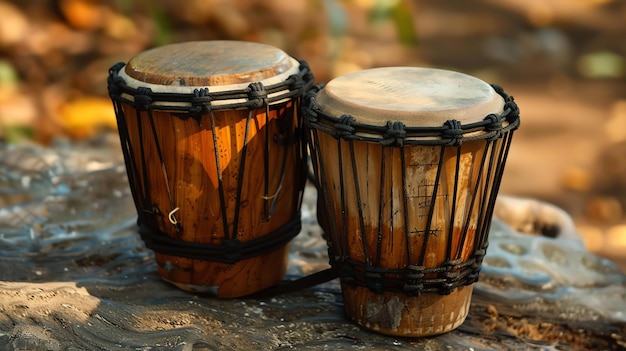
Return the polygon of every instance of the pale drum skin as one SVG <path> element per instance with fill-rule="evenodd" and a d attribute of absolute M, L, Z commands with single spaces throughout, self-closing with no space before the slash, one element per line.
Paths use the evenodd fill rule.
<path fill-rule="evenodd" d="M 228 232 L 233 233 L 234 223 L 238 221 L 238 238 L 242 243 L 272 231 L 299 215 L 299 205 L 305 180 L 299 172 L 303 161 L 293 136 L 300 127 L 298 103 L 295 99 L 270 105 L 268 124 L 265 106 L 253 110 L 249 129 L 244 174 L 240 173 L 247 117 L 250 111 L 246 109 L 214 111 L 216 130 L 211 129 L 210 114 L 203 115 L 199 123 L 192 118 L 185 120 L 176 117 L 173 112 L 152 110 L 153 117 L 175 207 L 179 208 L 173 215 L 183 230 L 178 232 L 167 216 L 172 210 L 147 112 L 143 111 L 140 117 L 145 156 L 148 166 L 147 185 L 130 183 L 136 192 L 141 192 L 144 186 L 161 216 L 156 216 L 158 229 L 171 237 L 190 242 L 221 245 L 226 231 L 222 222 L 222 212 L 227 214 Z M 155 92 L 193 92 L 194 87 L 209 87 L 210 92 L 241 89 L 258 80 L 266 85 L 283 81 L 290 75 L 299 71 L 299 63 L 280 50 L 264 44 L 226 41 L 176 43 L 144 52 L 129 61 L 121 75 L 131 87 L 149 87 Z M 274 285 L 283 278 L 287 267 L 289 244 L 271 252 L 231 264 L 156 253 L 159 276 L 185 290 L 212 294 L 222 298 L 234 298 L 254 293 Z M 123 107 L 131 143 L 135 145 L 133 158 L 141 165 L 140 141 L 135 109 L 126 103 Z M 264 164 L 267 127 L 269 130 L 269 196 L 278 196 L 274 213 L 268 221 L 264 216 L 264 209 L 274 198 L 266 199 L 264 193 Z M 221 208 L 218 187 L 218 176 L 213 134 L 217 135 L 217 145 L 227 208 Z M 240 176 L 245 178 L 242 184 L 239 217 L 235 218 L 236 195 Z M 278 135 L 291 143 L 284 146 L 274 142 Z M 283 155 L 287 151 L 285 176 L 281 177 Z M 144 179 L 143 170 L 139 167 L 138 179 Z"/>
<path fill-rule="evenodd" d="M 457 147 L 446 148 L 445 153 L 425 257 L 421 257 L 430 198 L 424 195 L 435 181 L 442 146 L 403 145 L 407 165 L 402 169 L 400 162 L 400 147 L 384 147 L 377 142 L 353 141 L 357 175 L 354 174 L 348 142 L 318 130 L 320 161 L 325 172 L 318 177 L 327 181 L 331 208 L 326 223 L 321 223 L 336 249 L 348 248 L 343 254 L 358 262 L 366 262 L 364 246 L 370 261 L 375 262 L 378 254 L 377 241 L 379 226 L 379 208 L 383 207 L 382 234 L 379 266 L 385 268 L 403 268 L 423 262 L 427 269 L 440 266 L 446 259 L 447 235 L 450 225 L 452 207 L 450 203 L 455 182 Z M 503 113 L 504 100 L 491 86 L 471 76 L 443 70 L 405 67 L 387 67 L 356 72 L 333 79 L 315 97 L 320 110 L 334 116 L 350 114 L 358 123 L 383 127 L 387 121 L 398 121 L 409 127 L 442 126 L 446 120 L 457 119 L 464 124 L 479 121 L 491 113 Z M 460 286 L 448 295 L 429 293 L 413 296 L 388 291 L 378 294 L 365 287 L 346 283 L 342 280 L 342 289 L 346 314 L 360 326 L 389 335 L 417 337 L 439 334 L 450 331 L 462 324 L 468 314 L 473 286 Z M 461 240 L 461 232 L 465 226 L 470 196 L 475 189 L 486 140 L 463 142 L 460 151 L 460 164 L 457 188 L 457 202 L 453 221 L 452 257 L 459 255 L 464 262 L 470 257 L 478 218 L 477 211 L 472 212 L 464 246 Z M 347 223 L 342 223 L 341 202 L 341 190 L 345 194 Z M 402 171 L 406 176 L 407 208 L 402 201 Z M 482 202 L 482 189 L 493 186 L 485 183 L 483 174 L 476 206 Z M 360 194 L 362 209 L 362 219 L 359 215 L 357 201 L 357 184 Z M 367 243 L 362 242 L 360 219 L 364 224 Z M 408 246 L 405 235 L 405 226 L 410 228 L 410 242 Z M 338 165 L 343 162 L 343 189 Z M 381 162 L 383 152 L 387 153 L 385 166 Z M 341 234 L 345 225 L 347 243 Z M 410 247 L 412 257 L 408 258 L 406 247 Z M 381 193 L 381 176 L 384 176 L 384 186 Z M 338 147 L 343 157 L 340 161 Z M 407 213 L 408 223 L 403 219 Z"/>

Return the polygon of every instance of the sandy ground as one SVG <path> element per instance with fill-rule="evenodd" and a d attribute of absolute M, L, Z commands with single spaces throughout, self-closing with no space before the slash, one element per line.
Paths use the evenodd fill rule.
<path fill-rule="evenodd" d="M 31 177 L 26 192 L 5 194 L 0 212 L 0 251 L 0 350 L 138 350 L 218 350 L 291 349 L 322 350 L 326 348 L 380 350 L 450 349 L 499 350 L 554 347 L 565 350 L 594 349 L 617 350 L 624 347 L 626 292 L 626 276 L 609 262 L 588 252 L 578 240 L 571 218 L 558 209 L 533 200 L 523 202 L 499 200 L 496 214 L 505 222 L 495 221 L 491 231 L 489 252 L 484 261 L 480 282 L 475 285 L 468 319 L 458 329 L 437 337 L 414 339 L 384 336 L 358 327 L 347 318 L 343 311 L 344 298 L 337 279 L 306 290 L 269 298 L 223 300 L 182 291 L 163 281 L 157 274 L 153 253 L 146 249 L 136 233 L 134 207 L 119 154 L 110 152 L 112 146 L 99 143 L 97 153 L 88 146 L 62 148 L 63 152 L 40 148 L 3 150 L 1 168 L 14 161 L 24 166 L 10 168 Z M 326 243 L 315 220 L 316 192 L 308 186 L 303 202 L 303 229 L 291 245 L 288 274 L 293 279 L 328 267 Z M 533 228 L 558 228 L 556 239 L 541 237 Z M 12 190 L 24 188 L 23 177 L 8 176 L 3 182 L 15 182 Z M 104 163 L 102 157 L 118 159 L 116 164 Z M 510 228 L 517 228 L 536 235 L 517 233 Z"/>

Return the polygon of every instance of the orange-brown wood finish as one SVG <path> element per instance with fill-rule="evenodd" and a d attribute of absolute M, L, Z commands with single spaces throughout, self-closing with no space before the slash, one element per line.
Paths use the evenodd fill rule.
<path fill-rule="evenodd" d="M 248 83 L 262 80 L 276 76 L 292 68 L 293 64 L 288 55 L 272 46 L 255 43 L 230 41 L 203 41 L 172 44 L 165 47 L 159 47 L 141 53 L 129 61 L 124 70 L 129 76 L 146 83 L 167 86 L 218 86 L 231 84 Z"/>
<path fill-rule="evenodd" d="M 191 116 L 154 105 L 151 111 L 138 111 L 129 103 L 121 103 L 134 164 L 138 165 L 131 183 L 136 199 L 149 199 L 149 204 L 138 204 L 138 210 L 153 218 L 158 231 L 178 240 L 194 243 L 221 245 L 224 239 L 235 239 L 245 242 L 267 234 L 297 218 L 305 179 L 302 169 L 303 159 L 300 132 L 299 98 L 277 102 L 252 110 L 243 108 L 205 112 L 200 116 Z M 124 69 L 126 83 L 133 88 L 146 87 L 158 93 L 192 93 L 195 88 L 208 87 L 210 92 L 245 89 L 252 81 L 268 85 L 285 81 L 289 75 L 299 71 L 298 62 L 280 50 L 264 44 L 229 41 L 206 41 L 174 44 L 145 51 L 130 60 Z M 233 264 L 182 257 L 156 252 L 158 271 L 162 278 L 186 290 L 209 293 L 226 299 L 253 293 L 276 284 L 283 278 L 287 266 L 288 244 L 268 253 L 241 260 Z M 221 173 L 224 201 L 222 206 L 218 179 Z M 234 210 L 238 205 L 240 209 L 237 218 Z M 245 155 L 245 169 L 240 169 Z M 275 202 L 275 207 L 270 214 L 271 205 Z"/>
<path fill-rule="evenodd" d="M 309 130 L 314 150 L 318 181 L 323 182 L 321 196 L 325 197 L 319 202 L 320 222 L 336 255 L 359 263 L 355 269 L 362 270 L 367 266 L 386 270 L 407 268 L 413 266 L 436 269 L 452 262 L 468 262 L 476 251 L 477 228 L 486 218 L 481 218 L 479 208 L 490 201 L 495 173 L 483 160 L 489 160 L 502 141 L 473 140 L 450 146 L 428 145 L 416 138 L 414 144 L 384 146 L 378 142 L 361 139 L 382 136 L 360 130 L 344 139 L 325 131 L 338 128 L 331 122 L 317 120 L 323 127 Z M 380 127 L 388 121 L 403 123 L 407 127 L 441 127 L 446 120 L 453 119 L 467 123 L 479 121 L 489 114 L 502 112 L 503 100 L 489 85 L 472 77 L 449 71 L 404 67 L 394 67 L 360 71 L 336 78 L 327 84 L 316 96 L 316 104 L 323 113 L 338 117 L 346 114 L 354 118 L 355 123 Z M 423 292 L 416 296 L 394 291 L 377 292 L 346 279 L 341 279 L 346 314 L 360 326 L 389 335 L 419 337 L 440 334 L 458 327 L 466 318 L 471 299 L 472 285 L 463 285 L 444 295 L 434 292 Z M 428 273 L 424 278 L 439 278 L 435 273 Z M 367 276 L 359 279 L 377 279 Z"/>
<path fill-rule="evenodd" d="M 143 144 L 143 160 L 139 147 L 134 149 L 135 162 L 148 164 L 146 176 L 140 166 L 138 178 L 147 180 L 148 184 L 142 185 L 150 194 L 159 229 L 172 237 L 189 242 L 221 244 L 226 232 L 232 233 L 237 222 L 237 238 L 244 242 L 270 232 L 297 216 L 302 184 L 296 144 L 281 146 L 273 141 L 275 136 L 295 133 L 296 119 L 294 104 L 290 102 L 270 111 L 269 124 L 265 124 L 265 109 L 251 111 L 253 117 L 250 125 L 244 174 L 239 174 L 248 111 L 223 111 L 214 113 L 216 130 L 211 130 L 210 115 L 203 116 L 200 124 L 193 119 L 183 120 L 166 112 L 152 111 L 158 140 L 154 140 L 147 112 L 141 112 L 139 118 L 134 118 L 136 111 L 128 105 L 124 105 L 127 124 L 131 143 L 135 145 Z M 192 259 L 156 253 L 159 273 L 163 278 L 186 290 L 210 292 L 220 297 L 235 297 L 245 295 L 273 285 L 282 279 L 286 271 L 288 245 L 271 253 L 230 264 Z M 266 208 L 273 199 L 266 199 L 264 192 L 264 164 L 267 127 L 270 131 L 269 184 L 270 195 L 278 196 L 275 212 L 268 221 L 264 217 Z M 218 152 L 227 207 L 221 209 L 218 185 L 218 176 L 213 139 L 213 132 L 217 137 Z M 173 216 L 182 229 L 179 233 L 167 215 L 172 211 L 166 182 L 168 182 L 176 211 Z M 239 177 L 243 177 L 239 218 L 234 217 Z M 287 152 L 286 173 L 281 185 L 282 158 Z M 168 176 L 166 181 L 156 147 L 162 148 L 163 164 Z M 279 130 L 280 120 L 288 120 L 289 130 Z M 221 217 L 225 211 L 229 228 L 224 228 Z"/>
<path fill-rule="evenodd" d="M 345 227 L 346 235 L 338 234 L 329 239 L 336 248 L 355 261 L 386 269 L 399 269 L 414 265 L 435 268 L 450 260 L 467 261 L 475 250 L 474 239 L 478 218 L 477 208 L 482 205 L 487 169 L 483 170 L 481 183 L 476 187 L 486 140 L 461 145 L 456 205 L 452 203 L 455 180 L 457 147 L 443 149 L 437 146 L 404 146 L 406 163 L 403 170 L 400 161 L 400 148 L 383 147 L 377 143 L 339 141 L 340 152 L 333 151 L 339 142 L 330 135 L 318 132 L 319 142 L 329 148 L 324 152 L 322 177 L 327 183 L 333 221 L 324 224 L 327 233 L 342 233 Z M 347 316 L 362 326 L 386 334 L 404 336 L 424 336 L 438 334 L 452 330 L 465 321 L 471 296 L 471 286 L 458 288 L 448 295 L 425 293 L 417 297 L 388 292 L 377 294 L 364 287 L 343 283 L 342 288 Z M 435 203 L 430 203 L 441 151 L 445 153 Z M 423 251 L 428 223 L 428 212 L 431 206 L 435 208 L 427 240 L 427 249 Z M 403 203 L 402 172 L 406 177 L 407 207 Z M 350 142 L 357 156 L 355 168 L 349 155 Z M 477 189 L 479 193 L 473 204 L 470 200 Z M 468 231 L 462 236 L 470 212 Z M 448 240 L 450 240 L 451 254 L 447 257 Z M 382 163 L 382 153 L 386 153 L 386 165 Z M 361 231 L 361 220 L 364 224 L 365 236 Z M 382 206 L 382 223 L 378 215 Z M 358 212 L 360 198 L 362 213 Z M 407 243 L 406 228 L 410 231 Z M 343 211 L 341 205 L 342 197 L 344 202 Z M 339 173 L 339 163 L 343 174 Z M 378 243 L 380 232 L 382 240 Z"/>

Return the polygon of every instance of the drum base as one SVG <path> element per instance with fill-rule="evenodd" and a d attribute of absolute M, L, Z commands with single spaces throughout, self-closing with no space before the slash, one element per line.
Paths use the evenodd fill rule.
<path fill-rule="evenodd" d="M 251 294 L 265 289 L 275 285 L 283 279 L 287 271 L 289 244 L 267 254 L 243 260 L 232 264 L 185 258 L 157 253 L 155 254 L 158 267 L 158 272 L 162 279 L 186 291 L 210 295 L 220 298 L 235 298 Z"/>
<path fill-rule="evenodd" d="M 367 288 L 342 283 L 342 288 L 344 299 L 344 306 L 347 316 L 360 326 L 366 329 L 389 335 L 407 337 L 423 337 L 441 334 L 451 331 L 461 325 L 466 319 L 470 305 L 473 286 L 461 286 L 448 295 L 441 295 L 434 293 L 426 293 L 416 297 L 411 297 L 401 294 L 390 292 L 379 294 L 374 293 Z"/>

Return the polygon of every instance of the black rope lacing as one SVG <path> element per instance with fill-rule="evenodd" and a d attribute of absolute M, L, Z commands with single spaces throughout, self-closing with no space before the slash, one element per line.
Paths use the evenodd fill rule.
<path fill-rule="evenodd" d="M 505 101 L 502 113 L 489 115 L 477 122 L 465 124 L 453 119 L 447 120 L 439 127 L 407 127 L 400 122 L 388 121 L 385 125 L 377 126 L 358 123 L 354 116 L 344 115 L 337 117 L 324 113 L 315 96 L 325 85 L 319 84 L 310 89 L 303 102 L 303 111 L 312 161 L 317 177 L 314 181 L 318 190 L 318 220 L 324 231 L 328 244 L 330 271 L 340 277 L 344 283 L 357 286 L 363 286 L 376 293 L 388 291 L 414 296 L 426 293 L 449 294 L 459 287 L 472 284 L 477 281 L 488 243 L 487 238 L 496 197 L 513 132 L 519 127 L 519 110 L 512 97 L 508 95 L 498 86 L 491 85 Z M 440 154 L 428 211 L 421 251 L 417 257 L 412 257 L 409 232 L 405 227 L 408 262 L 419 261 L 397 269 L 380 267 L 380 258 L 382 235 L 380 228 L 376 232 L 368 231 L 367 236 L 376 235 L 376 260 L 369 259 L 363 225 L 360 223 L 363 248 L 363 261 L 350 258 L 347 235 L 345 226 L 337 226 L 334 216 L 339 215 L 345 224 L 347 210 L 342 183 L 351 181 L 358 185 L 358 178 L 353 147 L 354 140 L 379 143 L 384 147 L 399 148 L 402 168 L 406 167 L 403 146 L 410 145 L 434 146 L 440 149 Z M 429 239 L 433 234 L 431 228 L 434 209 L 446 147 L 456 147 L 455 185 L 451 195 L 453 204 L 457 202 L 461 145 L 470 140 L 487 140 L 469 202 L 470 210 L 463 218 L 461 242 L 466 243 L 472 212 L 478 213 L 472 242 L 466 244 L 472 251 L 465 260 L 461 259 L 461 245 L 453 252 L 451 241 L 455 209 L 453 205 L 448 225 L 445 260 L 436 267 L 425 267 L 425 260 Z M 329 195 L 329 185 L 321 175 L 325 174 L 324 167 L 338 167 L 341 191 L 339 208 L 333 210 Z M 337 139 L 336 150 L 339 164 L 324 165 L 325 156 L 320 151 L 318 133 L 330 134 Z M 352 164 L 354 179 L 343 180 L 342 172 L 344 168 L 342 139 L 348 148 L 347 162 Z M 405 212 L 408 208 L 407 201 L 407 184 L 403 171 L 401 195 Z M 379 222 L 382 223 L 383 191 L 385 172 L 381 172 Z M 381 167 L 385 168 L 386 157 L 384 151 L 381 158 Z M 356 204 L 361 215 L 363 203 L 357 199 Z M 479 205 L 475 200 L 479 195 L 483 201 Z M 404 218 L 405 226 L 408 221 L 406 212 Z M 478 184 L 490 184 L 480 188 Z M 359 195 L 358 186 L 354 191 Z"/>
<path fill-rule="evenodd" d="M 117 101 L 131 104 L 143 110 L 148 108 L 167 111 L 180 112 L 192 115 L 205 114 L 211 111 L 241 109 L 252 109 L 261 107 L 275 102 L 302 96 L 306 90 L 310 88 L 314 81 L 313 75 L 305 61 L 299 60 L 299 72 L 290 76 L 284 81 L 266 86 L 259 82 L 252 83 L 243 89 L 217 92 L 211 92 L 209 88 L 200 88 L 191 93 L 154 92 L 144 87 L 133 88 L 127 85 L 123 78 L 119 76 L 119 72 L 126 65 L 122 62 L 118 63 L 109 69 L 108 85 L 111 98 Z M 226 103 L 216 104 L 218 100 Z M 230 104 L 226 101 L 233 100 Z M 184 118 L 190 116 L 180 116 Z"/>
<path fill-rule="evenodd" d="M 306 123 L 308 127 L 331 134 L 337 138 L 359 140 L 371 142 L 378 142 L 386 146 L 419 145 L 436 145 L 455 146 L 467 141 L 484 139 L 493 140 L 500 138 L 503 134 L 519 128 L 519 109 L 513 98 L 507 94 L 498 85 L 491 85 L 496 92 L 503 97 L 505 104 L 501 114 L 491 114 L 479 121 L 465 124 L 453 119 L 444 122 L 441 126 L 429 127 L 408 127 L 399 122 L 389 121 L 383 126 L 370 125 L 357 122 L 353 116 L 347 124 L 346 115 L 336 117 L 322 111 L 316 100 L 317 93 L 323 88 L 325 84 L 318 84 L 307 92 L 303 106 L 303 111 L 307 118 Z"/>
<path fill-rule="evenodd" d="M 125 102 L 140 108 L 149 108 L 183 112 L 176 117 L 186 118 L 209 113 L 213 110 L 239 109 L 254 108 L 297 96 L 304 90 L 309 89 L 302 106 L 308 128 L 323 131 L 340 139 L 379 142 L 384 146 L 423 145 L 458 146 L 465 141 L 480 139 L 493 141 L 507 135 L 504 146 L 498 158 L 495 173 L 502 171 L 513 131 L 519 127 L 519 110 L 513 99 L 497 86 L 491 87 L 506 100 L 502 114 L 490 114 L 481 121 L 464 125 L 454 120 L 447 121 L 440 127 L 407 127 L 399 122 L 387 122 L 385 126 L 373 126 L 358 123 L 353 116 L 345 115 L 336 117 L 323 113 L 315 100 L 315 95 L 322 89 L 323 85 L 312 86 L 313 76 L 305 62 L 301 61 L 300 73 L 289 77 L 285 82 L 267 86 L 252 83 L 243 90 L 211 93 L 208 89 L 198 89 L 192 94 L 155 93 L 143 88 L 131 89 L 117 74 L 124 64 L 120 62 L 109 70 L 109 92 L 116 105 L 116 111 L 122 111 L 118 103 Z M 277 286 L 255 294 L 250 297 L 271 296 L 312 286 L 340 276 L 346 283 L 364 286 L 375 292 L 393 291 L 412 296 L 428 293 L 448 294 L 458 287 L 476 282 L 488 244 L 486 237 L 491 221 L 487 219 L 478 224 L 476 241 L 480 243 L 468 260 L 449 259 L 438 267 L 426 268 L 422 265 L 411 265 L 402 269 L 384 269 L 350 259 L 338 253 L 336 245 L 326 232 L 331 268 L 296 280 L 282 283 Z M 243 243 L 235 239 L 226 239 L 219 245 L 191 243 L 173 238 L 140 222 L 140 233 L 147 246 L 159 252 L 186 257 L 223 262 L 234 262 L 266 253 L 284 245 L 299 233 L 301 221 L 298 217 L 269 234 Z M 481 204 L 480 209 L 490 218 L 494 205 L 491 200 L 489 204 Z M 323 209 L 318 207 L 319 222 L 326 231 L 328 227 Z M 242 99 L 246 101 L 227 104 L 212 105 L 215 100 Z M 324 186 L 316 179 L 315 183 L 320 193 L 325 193 Z M 487 179 L 492 174 L 491 159 Z M 321 202 L 329 206 L 327 195 Z M 314 134 L 310 146 L 314 147 L 316 140 Z M 128 144 L 124 152 L 133 152 Z M 499 184 L 494 184 L 492 188 L 497 190 Z"/>
<path fill-rule="evenodd" d="M 254 239 L 243 242 L 236 239 L 223 239 L 220 244 L 207 244 L 185 241 L 174 238 L 156 229 L 150 228 L 144 223 L 139 223 L 139 233 L 147 248 L 151 249 L 158 253 L 193 259 L 197 259 L 223 263 L 232 264 L 242 260 L 264 255 L 284 246 L 296 236 L 301 231 L 301 223 L 299 213 L 298 216 L 270 233 Z"/>
<path fill-rule="evenodd" d="M 211 92 L 209 88 L 197 88 L 191 93 L 157 93 L 146 87 L 130 88 L 119 74 L 125 65 L 121 62 L 109 69 L 108 85 L 109 93 L 114 105 L 123 152 L 132 192 L 138 214 L 139 233 L 147 247 L 159 253 L 188 258 L 227 263 L 235 263 L 241 260 L 263 255 L 284 246 L 298 234 L 301 228 L 300 209 L 302 198 L 298 199 L 296 216 L 274 230 L 254 239 L 242 241 L 237 238 L 238 231 L 236 222 L 230 234 L 225 212 L 221 215 L 225 232 L 224 237 L 219 244 L 207 244 L 185 241 L 169 235 L 158 228 L 156 217 L 166 216 L 175 227 L 177 233 L 182 232 L 184 228 L 174 215 L 179 208 L 174 205 L 167 173 L 154 123 L 155 117 L 152 112 L 156 110 L 172 112 L 169 116 L 184 119 L 193 118 L 200 124 L 204 115 L 209 115 L 212 129 L 217 128 L 213 111 L 230 110 L 249 110 L 246 120 L 245 144 L 248 138 L 248 129 L 254 109 L 265 108 L 267 124 L 270 104 L 289 100 L 294 102 L 294 109 L 299 109 L 301 96 L 314 84 L 314 78 L 306 62 L 300 61 L 299 72 L 290 76 L 283 82 L 265 86 L 260 82 L 253 82 L 243 89 L 220 92 Z M 141 158 L 145 158 L 145 145 L 141 114 L 146 113 L 147 118 L 159 160 L 170 203 L 171 213 L 162 214 L 152 202 L 147 176 L 149 172 L 145 160 L 140 160 L 138 164 L 125 119 L 132 117 L 125 115 L 123 105 L 129 105 L 135 109 L 139 138 L 139 151 Z M 304 144 L 304 140 L 299 134 L 297 138 L 283 139 L 279 145 L 284 149 L 281 164 L 281 183 L 272 198 L 266 193 L 267 210 L 263 220 L 268 221 L 274 210 L 286 168 L 288 149 L 295 144 L 299 145 Z M 225 208 L 225 200 L 217 143 L 213 133 L 221 207 Z M 244 145 L 239 178 L 235 218 L 239 218 L 239 210 L 246 154 Z M 302 149 L 298 154 L 300 159 L 296 165 L 302 173 L 302 180 L 297 186 L 304 186 L 306 170 L 304 146 L 297 146 Z M 294 127 L 297 134 L 303 132 L 300 119 Z M 267 155 L 265 169 L 269 171 Z M 237 101 L 229 103 L 229 99 Z"/>

